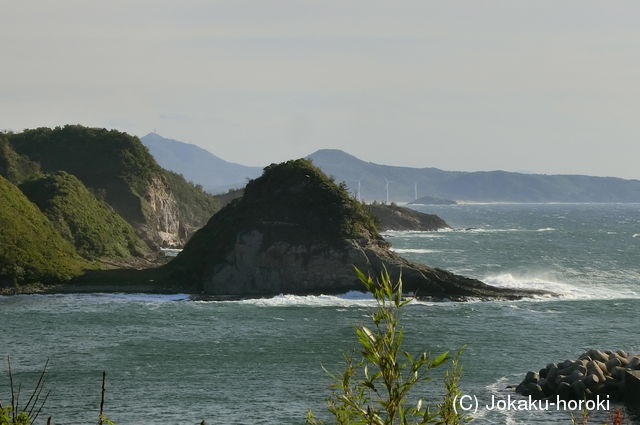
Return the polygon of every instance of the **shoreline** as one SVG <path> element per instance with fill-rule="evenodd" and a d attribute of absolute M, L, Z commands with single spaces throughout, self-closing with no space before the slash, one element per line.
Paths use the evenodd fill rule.
<path fill-rule="evenodd" d="M 129 294 L 152 295 L 173 295 L 180 294 L 187 295 L 191 300 L 210 301 L 231 301 L 257 299 L 267 299 L 283 295 L 300 296 L 338 296 L 345 295 L 345 292 L 317 291 L 301 293 L 266 293 L 262 294 L 258 293 L 241 295 L 231 294 L 208 294 L 174 286 L 156 286 L 152 283 L 144 284 L 119 285 L 115 284 L 103 284 L 99 283 L 83 285 L 78 283 L 72 284 L 67 283 L 48 286 L 37 284 L 28 285 L 23 288 L 0 288 L 0 297 L 7 297 L 23 295 L 62 295 L 85 294 Z M 516 296 L 507 294 L 501 297 L 474 297 L 453 295 L 449 296 L 420 296 L 414 298 L 419 301 L 443 303 L 450 302 L 458 303 L 479 302 L 533 300 L 538 296 L 546 295 L 541 293 L 532 295 L 526 294 Z M 413 294 L 407 293 L 404 298 L 412 298 Z M 555 294 L 548 293 L 553 298 L 560 298 Z M 367 290 L 363 288 L 361 292 L 365 294 Z M 351 291 L 359 292 L 355 289 Z"/>

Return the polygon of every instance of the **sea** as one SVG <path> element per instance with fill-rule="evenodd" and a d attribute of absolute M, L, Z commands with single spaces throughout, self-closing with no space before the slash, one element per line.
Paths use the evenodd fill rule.
<path fill-rule="evenodd" d="M 54 424 L 97 424 L 101 395 L 102 371 L 106 371 L 104 414 L 116 424 L 241 424 L 303 424 L 308 410 L 332 424 L 325 405 L 333 381 L 329 374 L 343 371 L 345 354 L 359 355 L 353 326 L 369 323 L 374 303 L 366 293 L 352 292 L 339 296 L 298 296 L 283 294 L 269 298 L 228 301 L 197 301 L 187 295 L 101 294 L 27 295 L 0 297 L 0 347 L 1 363 L 0 402 L 7 404 L 10 397 L 6 357 L 10 356 L 15 387 L 21 384 L 21 399 L 24 404 L 47 359 L 46 390 L 50 392 L 37 424 L 52 416 Z M 478 400 L 469 413 L 477 424 L 571 424 L 571 412 L 563 410 L 533 411 L 487 410 L 492 401 L 517 397 L 510 386 L 519 384 L 528 370 L 537 370 L 549 363 L 576 358 L 590 347 L 640 353 L 640 204 L 468 204 L 445 206 L 415 206 L 420 211 L 438 214 L 452 226 L 451 230 L 429 232 L 389 231 L 383 234 L 398 254 L 414 261 L 446 269 L 502 287 L 545 289 L 557 295 L 515 301 L 411 302 L 403 311 L 404 345 L 410 353 L 428 352 L 433 356 L 448 351 L 452 353 L 463 347 L 461 388 L 469 400 Z M 432 371 L 432 380 L 417 388 L 411 402 L 421 399 L 435 408 L 442 393 L 443 366 Z M 611 413 L 594 411 L 590 423 L 604 423 Z M 632 412 L 627 412 L 628 423 L 636 423 Z"/>

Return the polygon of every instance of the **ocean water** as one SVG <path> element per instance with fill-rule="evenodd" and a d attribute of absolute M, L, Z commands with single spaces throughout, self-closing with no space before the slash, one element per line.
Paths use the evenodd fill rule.
<path fill-rule="evenodd" d="M 195 424 L 205 418 L 208 424 L 303 424 L 307 408 L 326 418 L 324 406 L 330 380 L 321 368 L 339 371 L 343 353 L 355 349 L 353 325 L 366 323 L 373 303 L 366 294 L 354 292 L 339 297 L 283 295 L 268 299 L 218 302 L 190 301 L 187 295 L 148 295 L 92 294 L 0 297 L 0 356 L 11 355 L 15 380 L 23 383 L 23 394 L 29 391 L 47 357 L 50 361 L 46 387 L 51 391 L 43 415 L 53 415 L 54 423 L 77 424 L 95 423 L 98 414 L 102 370 L 107 370 L 106 415 L 119 424 Z M 551 362 L 575 358 L 588 348 L 619 349 L 640 354 L 640 205 L 471 205 L 418 207 L 441 216 L 456 230 L 435 232 L 385 232 L 395 251 L 410 259 L 482 279 L 494 285 L 549 289 L 560 296 L 517 301 L 414 303 L 404 312 L 405 341 L 410 351 L 426 350 L 435 354 L 465 346 L 463 388 L 465 393 L 479 397 L 481 407 L 493 397 L 505 398 L 513 392 L 505 387 L 519 382 L 528 370 L 536 370 Z M 481 408 L 475 416 L 479 424 L 570 424 L 569 412 L 491 412 Z M 418 391 L 428 402 L 441 392 L 437 378 Z M 8 399 L 6 375 L 0 377 L 0 402 Z M 608 416 L 596 415 L 592 424 Z"/>

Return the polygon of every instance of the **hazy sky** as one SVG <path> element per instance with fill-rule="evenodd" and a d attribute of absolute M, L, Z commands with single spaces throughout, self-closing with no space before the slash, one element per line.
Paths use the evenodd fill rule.
<path fill-rule="evenodd" d="M 465 170 L 499 169 L 556 173 L 580 173 L 640 178 L 640 2 L 575 0 L 435 1 L 265 0 L 189 1 L 128 0 L 92 1 L 0 1 L 0 128 L 16 130 L 73 123 L 119 129 L 141 136 L 155 129 L 162 135 L 199 145 L 226 159 L 254 166 L 302 156 L 321 148 L 340 148 L 371 162 Z"/>

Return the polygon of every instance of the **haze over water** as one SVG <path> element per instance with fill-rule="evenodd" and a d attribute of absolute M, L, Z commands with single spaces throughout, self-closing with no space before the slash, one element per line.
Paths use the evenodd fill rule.
<path fill-rule="evenodd" d="M 101 371 L 108 371 L 106 414 L 118 424 L 194 424 L 204 417 L 211 424 L 301 424 L 309 407 L 322 417 L 329 379 L 321 369 L 340 370 L 342 353 L 355 347 L 353 325 L 366 322 L 372 303 L 365 294 L 351 293 L 344 296 L 303 297 L 284 295 L 269 299 L 222 302 L 190 301 L 186 295 L 65 295 L 0 297 L 1 355 L 11 354 L 18 382 L 31 383 L 47 358 L 51 358 L 47 385 L 52 391 L 44 413 L 63 423 L 82 424 L 94 422 L 99 407 Z M 484 280 L 495 285 L 548 289 L 561 296 L 511 302 L 417 303 L 407 308 L 403 319 L 407 334 L 404 339 L 412 352 L 427 348 L 435 354 L 465 345 L 463 390 L 488 403 L 492 394 L 507 397 L 506 385 L 517 384 L 528 370 L 536 370 L 551 362 L 575 358 L 587 348 L 620 349 L 634 353 L 640 352 L 637 334 L 640 306 L 640 205 L 594 205 L 466 205 L 417 208 L 438 214 L 457 230 L 441 232 L 385 232 L 394 249 L 408 258 Z M 476 423 L 500 424 L 569 423 L 569 413 L 481 413 Z M 0 388 L 7 388 L 5 375 L 1 377 Z"/>

